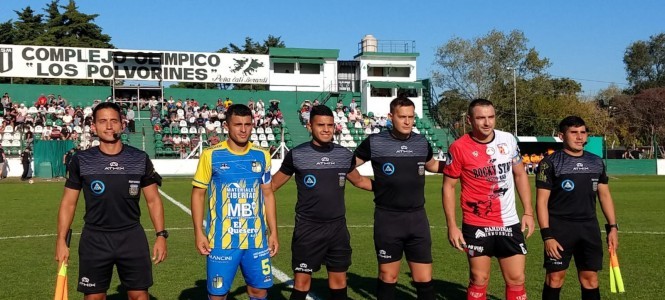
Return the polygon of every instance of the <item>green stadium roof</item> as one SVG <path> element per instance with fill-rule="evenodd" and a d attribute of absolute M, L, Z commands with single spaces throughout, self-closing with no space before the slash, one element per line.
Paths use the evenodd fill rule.
<path fill-rule="evenodd" d="M 269 54 L 271 58 L 275 57 L 296 58 L 308 58 L 317 59 L 328 58 L 337 59 L 339 56 L 339 50 L 335 49 L 319 49 L 297 48 L 269 48 Z"/>

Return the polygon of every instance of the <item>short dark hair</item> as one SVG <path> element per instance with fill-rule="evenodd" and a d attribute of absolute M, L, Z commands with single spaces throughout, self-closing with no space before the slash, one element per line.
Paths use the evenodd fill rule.
<path fill-rule="evenodd" d="M 573 127 L 579 127 L 584 126 L 586 131 L 587 130 L 585 122 L 581 117 L 575 116 L 569 116 L 565 118 L 559 123 L 559 132 L 564 133 L 566 132 L 568 128 Z"/>
<path fill-rule="evenodd" d="M 324 105 L 316 105 L 311 108 L 310 113 L 310 123 L 317 116 L 327 116 L 334 117 L 332 111 L 328 106 Z"/>
<path fill-rule="evenodd" d="M 230 120 L 231 116 L 235 115 L 238 116 L 252 116 L 252 113 L 248 106 L 247 106 L 243 104 L 231 104 L 227 109 L 225 113 L 226 120 Z"/>
<path fill-rule="evenodd" d="M 93 110 L 93 122 L 96 118 L 96 113 L 100 110 L 109 108 L 115 110 L 118 114 L 119 118 L 120 117 L 122 116 L 121 109 L 119 105 L 113 102 L 103 102 L 97 105 L 96 105 L 94 109 Z"/>
<path fill-rule="evenodd" d="M 473 100 L 469 103 L 467 114 L 470 116 L 474 115 L 473 114 L 473 108 L 477 107 L 478 106 L 494 106 L 492 102 L 486 99 L 478 98 Z"/>
<path fill-rule="evenodd" d="M 393 113 L 397 108 L 398 107 L 403 106 L 407 107 L 412 105 L 415 109 L 415 105 L 414 102 L 406 97 L 402 96 L 399 96 L 391 101 L 390 104 L 390 113 Z"/>

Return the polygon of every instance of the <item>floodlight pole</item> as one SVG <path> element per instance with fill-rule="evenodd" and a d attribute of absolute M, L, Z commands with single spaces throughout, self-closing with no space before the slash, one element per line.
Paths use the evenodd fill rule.
<path fill-rule="evenodd" d="M 514 134 L 517 138 L 518 135 L 517 124 L 517 104 L 516 85 L 516 68 L 514 67 L 507 67 L 508 70 L 512 70 L 513 74 L 513 78 L 514 98 Z"/>

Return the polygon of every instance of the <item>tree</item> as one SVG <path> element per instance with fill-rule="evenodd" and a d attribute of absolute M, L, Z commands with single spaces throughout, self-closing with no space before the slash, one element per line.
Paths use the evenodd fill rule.
<path fill-rule="evenodd" d="M 435 56 L 435 66 L 440 68 L 433 72 L 433 80 L 435 85 L 446 90 L 456 90 L 464 97 L 468 99 L 481 98 L 491 99 L 492 92 L 497 83 L 502 84 L 513 79 L 513 72 L 508 68 L 515 68 L 520 78 L 530 78 L 541 75 L 550 64 L 546 58 L 540 58 L 538 52 L 533 48 L 526 47 L 528 40 L 522 31 L 514 30 L 507 34 L 493 29 L 487 35 L 470 40 L 466 40 L 458 37 L 452 39 L 437 49 Z"/>
<path fill-rule="evenodd" d="M 631 85 L 631 92 L 636 94 L 645 89 L 657 87 L 665 87 L 665 33 L 661 33 L 650 37 L 649 41 L 637 41 L 628 46 L 624 56 L 624 62 L 626 66 L 627 75 L 627 79 Z"/>
<path fill-rule="evenodd" d="M 21 11 L 14 11 L 17 15 L 18 19 L 14 24 L 14 44 L 25 45 L 34 45 L 37 38 L 44 33 L 43 14 L 36 14 L 29 5 Z"/>
<path fill-rule="evenodd" d="M 44 10 L 46 14 L 45 32 L 35 39 L 35 45 L 50 46 L 58 46 L 62 38 L 65 25 L 64 22 L 63 17 L 59 10 L 59 0 L 52 0 L 47 6 Z"/>
<path fill-rule="evenodd" d="M 81 47 L 104 48 L 115 48 L 110 42 L 112 37 L 103 33 L 101 28 L 93 22 L 100 15 L 96 14 L 85 14 L 79 11 L 74 0 L 70 0 L 67 6 L 60 6 L 65 10 L 62 16 L 62 32 L 59 33 L 62 35 L 59 45 L 66 46 Z"/>
<path fill-rule="evenodd" d="M 1 23 L 0 24 L 0 44 L 14 44 L 15 37 L 15 31 L 13 25 L 12 20 L 8 20 L 8 21 Z"/>

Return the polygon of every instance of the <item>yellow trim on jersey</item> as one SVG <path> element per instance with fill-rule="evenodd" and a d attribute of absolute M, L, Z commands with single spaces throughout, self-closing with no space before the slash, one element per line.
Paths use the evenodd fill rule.
<path fill-rule="evenodd" d="M 218 217 L 215 209 L 214 208 L 216 204 L 217 200 L 216 193 L 216 187 L 213 183 L 211 186 L 211 195 L 212 195 L 209 199 L 209 209 L 210 215 L 210 221 L 208 225 L 210 229 L 208 235 L 209 245 L 210 249 L 215 247 L 215 241 L 214 237 L 216 232 L 216 221 Z"/>

